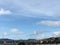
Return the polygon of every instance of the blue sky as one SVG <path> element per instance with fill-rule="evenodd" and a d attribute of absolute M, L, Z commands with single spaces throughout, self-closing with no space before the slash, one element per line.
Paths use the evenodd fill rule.
<path fill-rule="evenodd" d="M 28 38 L 35 39 L 40 39 L 52 37 L 60 37 L 60 0 L 0 0 L 0 38 L 4 38 L 17 39 L 30 39 Z"/>

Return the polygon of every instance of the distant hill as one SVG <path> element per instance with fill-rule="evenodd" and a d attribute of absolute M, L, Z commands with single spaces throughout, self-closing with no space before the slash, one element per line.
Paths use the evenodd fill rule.
<path fill-rule="evenodd" d="M 0 43 L 4 42 L 5 41 L 8 43 L 18 43 L 22 42 L 29 43 L 33 43 L 46 44 L 53 44 L 60 43 L 60 37 L 51 37 L 49 38 L 37 40 L 33 39 L 23 40 L 19 40 L 7 39 L 0 39 Z"/>
<path fill-rule="evenodd" d="M 15 40 L 9 39 L 0 39 L 0 41 L 13 41 Z"/>
<path fill-rule="evenodd" d="M 41 41 L 43 42 L 41 43 L 51 43 L 49 44 L 54 43 L 60 43 L 60 37 L 50 37 L 52 38 L 48 38 L 40 40 Z"/>

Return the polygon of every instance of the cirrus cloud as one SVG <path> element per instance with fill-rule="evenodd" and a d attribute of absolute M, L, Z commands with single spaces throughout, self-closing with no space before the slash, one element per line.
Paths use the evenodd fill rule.
<path fill-rule="evenodd" d="M 7 0 L 3 1 L 5 0 L 0 0 L 0 6 L 3 6 L 1 7 L 6 6 L 6 8 L 13 9 L 13 10 L 15 13 L 16 15 L 16 13 L 20 15 L 26 16 L 37 16 L 35 17 L 39 16 L 43 16 L 41 15 L 48 16 L 54 16 L 54 17 L 58 16 L 59 18 L 60 14 L 60 0 L 29 0 L 31 1 L 27 0 L 8 0 L 10 1 Z M 35 15 L 35 14 L 36 14 L 37 15 Z"/>
<path fill-rule="evenodd" d="M 9 35 L 8 32 L 4 32 L 3 35 L 4 36 L 8 36 Z"/>
<path fill-rule="evenodd" d="M 39 31 L 34 31 L 33 33 L 29 35 L 29 38 L 36 39 L 41 39 L 46 38 L 46 35 L 45 34 L 50 31 L 44 30 L 37 30 Z"/>
<path fill-rule="evenodd" d="M 6 10 L 2 8 L 0 10 L 0 15 L 5 15 L 13 13 L 9 10 Z"/>
<path fill-rule="evenodd" d="M 37 23 L 40 24 L 53 27 L 60 27 L 60 21 L 42 21 Z"/>
<path fill-rule="evenodd" d="M 55 37 L 60 37 L 60 32 L 53 32 L 52 36 Z"/>
<path fill-rule="evenodd" d="M 15 29 L 11 29 L 11 32 L 15 35 L 20 35 L 25 33 L 23 32 L 18 29 L 14 28 Z"/>

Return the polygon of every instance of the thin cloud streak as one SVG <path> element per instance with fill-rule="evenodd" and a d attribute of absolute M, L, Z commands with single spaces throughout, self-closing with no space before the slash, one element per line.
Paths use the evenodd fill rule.
<path fill-rule="evenodd" d="M 41 24 L 46 26 L 55 27 L 60 27 L 60 21 L 51 21 L 47 20 L 49 21 L 42 21 L 37 23 L 37 24 Z"/>
<path fill-rule="evenodd" d="M 0 10 L 0 15 L 8 15 L 13 13 L 9 10 L 6 10 L 2 8 Z"/>
<path fill-rule="evenodd" d="M 43 16 L 53 16 L 53 17 L 59 17 L 60 16 L 60 6 L 59 5 L 60 5 L 60 0 L 33 0 L 33 1 L 32 0 L 28 1 L 28 0 L 17 0 L 17 1 L 16 0 L 11 0 L 9 1 L 7 0 L 4 2 L 4 0 L 3 1 L 0 1 L 1 2 L 0 5 L 3 5 L 3 6 L 6 5 L 9 9 L 12 9 L 13 12 L 13 9 L 16 9 L 14 11 L 16 15 L 30 16 L 31 17 L 33 16 L 34 17 L 35 16 L 35 17 L 38 17 L 43 15 Z M 13 4 L 9 6 L 9 4 Z M 10 2 L 7 4 L 7 2 Z M 11 8 L 8 7 L 11 7 Z M 35 15 L 35 14 L 37 14 Z M 4 2 L 4 3 L 3 2 Z M 6 4 L 7 4 L 7 5 Z M 28 12 L 28 13 L 27 12 Z"/>

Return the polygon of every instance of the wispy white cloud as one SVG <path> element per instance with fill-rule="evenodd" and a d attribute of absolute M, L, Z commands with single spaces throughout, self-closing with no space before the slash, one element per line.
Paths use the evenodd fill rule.
<path fill-rule="evenodd" d="M 58 16 L 56 17 L 60 16 L 60 12 L 59 14 L 60 10 L 60 5 L 59 7 L 60 3 L 59 4 L 60 1 L 58 0 L 32 0 L 34 1 L 30 0 L 31 1 L 25 0 L 26 1 L 22 0 L 19 0 L 23 3 L 21 4 L 22 6 L 20 7 L 24 8 L 25 12 L 26 10 L 30 12 L 30 13 L 37 14 L 35 15 L 29 15 L 30 16 L 41 16 L 42 15 L 47 16 L 51 16 L 55 17 Z M 18 5 L 18 4 L 17 3 L 17 5 Z M 27 15 L 27 16 L 28 16 L 28 15 Z"/>
<path fill-rule="evenodd" d="M 48 36 L 44 34 L 50 31 L 44 30 L 40 30 L 38 31 L 34 31 L 31 35 L 30 33 L 29 38 L 35 39 L 39 39 L 48 38 L 45 36 Z"/>
<path fill-rule="evenodd" d="M 3 35 L 4 36 L 8 36 L 9 35 L 8 32 L 4 32 Z"/>
<path fill-rule="evenodd" d="M 54 16 L 55 18 L 56 16 L 60 16 L 60 13 L 59 12 L 60 12 L 60 6 L 59 5 L 60 5 L 59 1 L 60 2 L 59 0 L 33 0 L 34 1 L 30 0 L 30 1 L 27 1 L 27 2 L 25 1 L 24 3 L 25 3 L 25 5 L 28 5 L 26 7 L 30 11 L 34 13 L 40 14 L 40 15 L 36 15 L 36 16 L 44 15 L 44 16 Z M 23 2 L 23 1 L 22 1 Z M 34 16 L 35 16 L 35 15 Z"/>
<path fill-rule="evenodd" d="M 48 38 L 53 37 L 60 37 L 60 31 L 56 31 L 52 32 L 48 31 L 44 30 L 46 31 L 42 31 L 42 34 L 41 31 L 34 31 L 32 35 L 31 34 L 31 38 L 40 39 Z M 39 34 L 39 32 L 40 32 L 40 33 Z M 49 34 L 49 35 L 48 36 L 48 34 Z"/>
<path fill-rule="evenodd" d="M 40 24 L 53 27 L 60 27 L 60 21 L 42 21 L 37 23 Z"/>
<path fill-rule="evenodd" d="M 2 32 L 4 33 L 0 34 L 0 38 L 8 38 L 9 34 L 8 32 Z"/>
<path fill-rule="evenodd" d="M 60 37 L 60 32 L 53 32 L 52 35 L 52 37 Z"/>
<path fill-rule="evenodd" d="M 9 10 L 6 10 L 2 8 L 0 10 L 0 15 L 5 15 L 13 13 Z"/>
<path fill-rule="evenodd" d="M 14 10 L 15 14 L 17 13 L 17 14 L 19 14 L 19 15 L 23 15 L 23 16 L 36 16 L 37 17 L 37 16 L 42 16 L 43 14 L 44 16 L 53 16 L 53 17 L 59 17 L 60 16 L 60 0 L 31 0 L 29 1 L 29 0 L 10 0 L 10 1 L 6 0 L 4 1 L 4 0 L 0 1 L 1 2 L 0 5 L 7 6 L 8 8 L 11 8 L 11 9 L 16 9 Z M 27 13 L 27 12 L 29 12 Z M 11 5 L 10 5 L 11 4 Z M 15 11 L 16 11 L 16 12 Z M 29 13 L 29 14 L 28 13 Z M 36 15 L 35 15 L 36 14 Z"/>
<path fill-rule="evenodd" d="M 20 35 L 25 33 L 23 32 L 18 29 L 14 28 L 15 29 L 11 29 L 11 32 L 15 35 Z"/>

